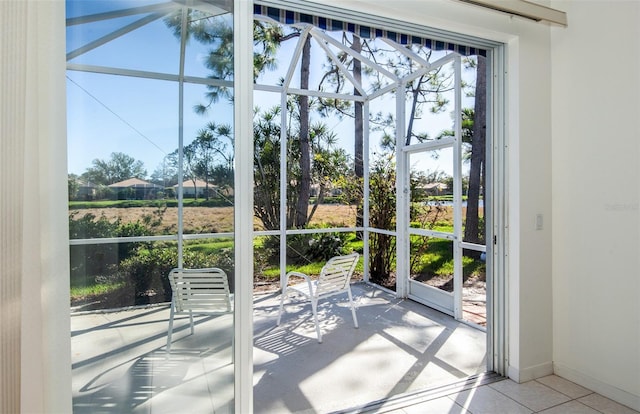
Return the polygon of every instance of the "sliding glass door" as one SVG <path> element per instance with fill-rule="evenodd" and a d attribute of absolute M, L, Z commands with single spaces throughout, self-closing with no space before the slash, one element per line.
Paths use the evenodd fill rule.
<path fill-rule="evenodd" d="M 100 2 L 68 0 L 67 5 L 67 48 L 69 227 L 70 232 L 73 377 L 73 412 L 181 411 L 187 402 L 197 412 L 231 412 L 234 408 L 234 369 L 235 223 L 234 15 L 232 2 L 220 0 L 187 3 L 151 1 Z M 192 331 L 189 317 L 175 316 L 171 347 L 167 342 L 172 287 L 168 275 L 172 269 L 214 268 L 222 269 L 230 286 L 231 312 L 194 318 Z"/>

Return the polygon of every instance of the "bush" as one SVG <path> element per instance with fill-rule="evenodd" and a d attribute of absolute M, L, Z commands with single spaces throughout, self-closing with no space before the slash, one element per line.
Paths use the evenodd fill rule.
<path fill-rule="evenodd" d="M 171 291 L 168 274 L 172 269 L 177 267 L 177 250 L 175 246 L 165 245 L 160 246 L 156 245 L 152 248 L 139 248 L 135 254 L 120 263 L 118 274 L 135 292 L 135 305 L 150 303 L 151 296 L 158 296 L 159 301 L 171 301 Z M 183 253 L 183 268 L 197 268 L 218 267 L 224 270 L 228 275 L 231 290 L 233 291 L 233 278 L 234 274 L 233 261 L 233 252 L 229 249 L 224 249 L 214 255 L 185 249 Z"/>
<path fill-rule="evenodd" d="M 70 246 L 70 266 L 72 287 L 76 284 L 89 285 L 94 282 L 96 276 L 111 276 L 117 271 L 117 264 L 132 255 L 140 243 L 101 243 L 99 244 L 75 245 Z M 152 235 L 152 230 L 148 221 L 128 223 L 122 223 L 119 219 L 111 222 L 104 216 L 97 218 L 92 213 L 76 219 L 78 212 L 72 212 L 69 217 L 69 234 L 71 239 L 92 239 Z"/>
<path fill-rule="evenodd" d="M 310 262 L 319 262 L 328 260 L 334 256 L 339 256 L 346 253 L 345 245 L 347 244 L 347 233 L 332 232 L 331 233 L 297 234 L 287 236 L 287 257 L 290 264 L 306 264 Z M 266 239 L 264 245 L 264 249 L 269 252 L 266 256 L 279 261 L 279 255 L 275 253 L 280 251 L 280 237 L 274 236 Z"/>

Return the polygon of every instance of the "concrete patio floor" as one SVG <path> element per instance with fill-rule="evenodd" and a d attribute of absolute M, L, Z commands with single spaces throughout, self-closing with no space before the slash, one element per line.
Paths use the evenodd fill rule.
<path fill-rule="evenodd" d="M 280 326 L 275 326 L 280 298 L 277 293 L 256 295 L 254 302 L 254 408 L 256 413 L 329 412 L 352 409 L 400 395 L 407 395 L 423 389 L 443 386 L 486 371 L 486 333 L 411 301 L 395 299 L 391 294 L 363 283 L 356 283 L 353 288 L 360 328 L 354 329 L 348 304 L 340 296 L 320 303 L 318 311 L 324 343 L 317 342 L 309 305 L 289 304 Z M 232 315 L 197 318 L 194 336 L 189 334 L 187 316 L 176 319 L 174 339 L 170 355 L 165 352 L 168 317 L 168 305 L 140 309 L 71 315 L 74 413 L 196 413 L 231 412 L 233 403 L 233 365 L 231 355 Z"/>

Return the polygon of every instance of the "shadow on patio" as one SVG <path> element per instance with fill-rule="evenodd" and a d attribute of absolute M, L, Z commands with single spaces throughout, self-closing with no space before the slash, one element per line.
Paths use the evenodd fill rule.
<path fill-rule="evenodd" d="M 353 285 L 360 328 L 354 329 L 348 305 L 339 297 L 320 303 L 318 310 L 324 343 L 317 343 L 310 306 L 288 305 L 280 327 L 275 326 L 279 302 L 278 293 L 256 295 L 254 305 L 254 408 L 256 413 L 305 412 L 330 412 L 363 405 L 400 394 L 448 384 L 486 370 L 485 333 L 459 322 L 445 315 L 410 301 L 396 299 L 390 294 L 363 283 Z M 164 352 L 168 321 L 168 306 L 151 308 L 72 315 L 72 332 L 74 413 L 169 413 L 189 411 L 194 413 L 231 412 L 233 403 L 233 366 L 231 356 L 232 319 L 229 315 L 196 319 L 195 335 L 189 335 L 187 317 L 176 318 L 176 332 L 170 357 Z"/>

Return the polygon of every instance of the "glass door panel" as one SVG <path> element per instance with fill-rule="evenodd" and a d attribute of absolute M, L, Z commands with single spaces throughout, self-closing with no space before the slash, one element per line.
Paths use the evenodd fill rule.
<path fill-rule="evenodd" d="M 454 309 L 454 267 L 455 239 L 453 197 L 453 145 L 447 147 L 407 153 L 410 178 L 409 216 L 410 220 L 409 237 L 410 241 L 409 270 L 410 275 L 409 286 L 409 297 L 443 312 L 452 314 Z"/>
<path fill-rule="evenodd" d="M 200 2 L 195 6 L 155 1 L 131 2 L 104 2 L 67 0 L 69 211 L 71 283 L 72 377 L 73 409 L 75 413 L 182 412 L 187 405 L 192 412 L 232 412 L 234 408 L 234 324 L 235 230 L 234 215 L 233 20 L 232 6 L 227 0 Z M 197 290 L 199 302 L 219 288 L 232 305 L 220 312 L 212 307 L 194 309 L 193 318 L 180 307 L 169 274 L 175 268 L 181 269 L 184 280 L 191 269 L 220 268 L 225 275 L 195 289 L 193 278 L 188 282 L 191 294 Z"/>

